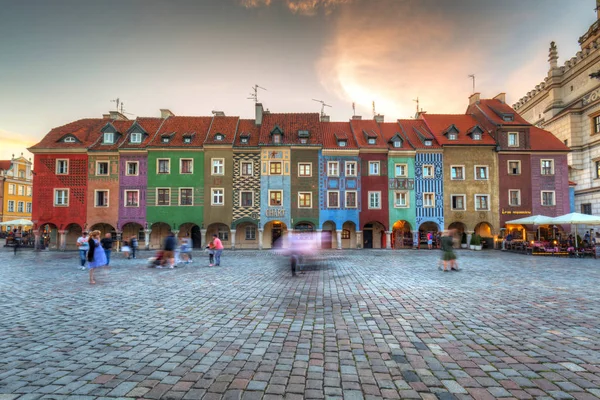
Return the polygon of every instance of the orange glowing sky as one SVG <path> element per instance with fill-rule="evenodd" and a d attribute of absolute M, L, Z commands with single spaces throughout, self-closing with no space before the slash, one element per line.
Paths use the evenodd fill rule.
<path fill-rule="evenodd" d="M 326 110 L 333 120 L 348 120 L 352 114 L 352 103 L 356 103 L 356 113 L 370 118 L 374 101 L 377 112 L 385 115 L 387 120 L 414 116 L 417 96 L 424 111 L 440 113 L 463 113 L 473 86 L 468 74 L 476 74 L 476 90 L 487 98 L 506 91 L 509 104 L 516 101 L 542 80 L 548 71 L 547 54 L 550 40 L 557 42 L 561 64 L 578 50 L 577 40 L 595 20 L 595 0 L 564 1 L 560 0 L 502 0 L 215 0 L 167 2 L 156 0 L 86 2 L 59 0 L 48 3 L 27 0 L 7 3 L 2 7 L 5 18 L 0 31 L 0 160 L 22 153 L 54 127 L 83 117 L 99 117 L 115 106 L 109 100 L 121 97 L 129 116 L 159 116 L 159 108 L 169 108 L 177 115 L 209 115 L 213 109 L 252 119 L 254 107 L 247 98 L 254 83 L 268 89 L 259 93 L 259 100 L 273 112 L 319 112 L 321 107 L 311 99 L 322 99 L 333 107 Z"/>

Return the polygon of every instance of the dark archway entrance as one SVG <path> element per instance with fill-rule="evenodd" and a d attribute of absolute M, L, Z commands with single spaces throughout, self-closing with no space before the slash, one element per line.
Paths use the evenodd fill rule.
<path fill-rule="evenodd" d="M 202 236 L 200 227 L 196 225 L 194 225 L 191 230 L 192 247 L 195 248 L 202 248 Z"/>

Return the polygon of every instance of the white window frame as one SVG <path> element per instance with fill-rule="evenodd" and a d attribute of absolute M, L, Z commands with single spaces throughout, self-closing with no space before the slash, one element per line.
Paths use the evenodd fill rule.
<path fill-rule="evenodd" d="M 256 240 L 257 232 L 256 226 L 252 225 L 248 225 L 250 226 L 246 226 L 245 233 L 245 240 Z M 249 235 L 250 230 L 252 230 L 253 235 Z"/>
<path fill-rule="evenodd" d="M 26 213 L 32 213 L 32 202 L 27 202 L 26 205 Z"/>
<path fill-rule="evenodd" d="M 94 192 L 94 207 L 97 208 L 106 208 L 110 207 L 110 190 L 108 189 L 95 189 Z M 106 205 L 98 205 L 97 201 L 97 197 L 99 192 L 106 192 Z"/>
<path fill-rule="evenodd" d="M 472 140 L 478 140 L 476 141 L 482 140 L 482 134 L 478 132 L 473 132 L 471 136 Z"/>
<path fill-rule="evenodd" d="M 282 189 L 278 189 L 276 190 L 268 190 L 268 200 L 267 198 L 268 203 L 267 206 L 270 207 L 283 207 L 284 197 L 284 193 Z M 277 205 L 272 205 L 271 202 L 271 193 L 275 193 L 273 192 L 280 192 L 281 194 L 281 204 Z"/>
<path fill-rule="evenodd" d="M 69 159 L 56 159 L 56 167 L 55 171 L 56 175 L 68 175 L 69 171 Z M 59 166 L 61 165 L 61 161 L 65 163 L 65 172 L 60 172 L 59 170 Z"/>
<path fill-rule="evenodd" d="M 369 138 L 368 137 L 367 142 L 369 145 L 373 145 L 376 144 L 376 138 Z"/>
<path fill-rule="evenodd" d="M 474 194 L 474 207 L 475 211 L 490 211 L 491 203 L 490 205 L 491 197 L 489 194 Z M 477 208 L 477 198 L 479 197 L 483 197 L 484 195 L 487 199 L 487 209 L 485 209 Z"/>
<path fill-rule="evenodd" d="M 507 135 L 507 146 L 510 147 L 519 147 L 519 133 L 517 132 L 508 132 Z M 511 135 L 514 135 L 515 139 L 515 144 L 512 144 L 511 146 L 510 141 Z"/>
<path fill-rule="evenodd" d="M 489 180 L 489 166 L 485 165 L 475 165 L 474 168 L 474 179 L 477 180 L 483 181 L 485 180 Z M 477 171 L 478 168 L 484 168 L 486 172 L 486 176 L 485 178 L 481 178 L 478 176 Z"/>
<path fill-rule="evenodd" d="M 225 204 L 225 193 L 224 188 L 211 188 L 211 205 L 214 206 L 224 206 Z M 221 202 L 219 203 L 215 202 L 215 195 L 219 194 L 215 192 L 217 191 L 221 191 Z"/>
<path fill-rule="evenodd" d="M 180 158 L 179 169 L 180 174 L 189 175 L 194 173 L 194 159 L 192 158 Z M 183 172 L 183 162 L 186 161 L 190 161 L 191 163 L 191 171 L 189 172 Z"/>
<path fill-rule="evenodd" d="M 225 175 L 225 159 L 223 158 L 211 158 L 211 175 L 214 176 L 221 176 Z"/>
<path fill-rule="evenodd" d="M 555 166 L 554 159 L 541 159 L 540 162 L 540 174 L 544 176 L 551 176 L 555 174 Z M 544 161 L 549 161 L 551 164 L 551 170 L 550 174 L 546 174 L 542 171 L 544 171 L 544 166 L 543 168 Z"/>
<path fill-rule="evenodd" d="M 328 161 L 327 164 L 327 176 L 338 177 L 340 174 L 339 165 L 339 161 Z"/>
<path fill-rule="evenodd" d="M 7 212 L 15 212 L 15 201 L 13 200 L 8 200 L 7 205 Z"/>
<path fill-rule="evenodd" d="M 369 191 L 368 194 L 368 209 L 381 209 L 382 207 L 382 200 L 381 191 Z M 379 206 L 372 206 L 371 201 L 372 197 L 371 196 L 373 195 L 377 195 L 378 205 Z"/>
<path fill-rule="evenodd" d="M 329 190 L 326 192 L 327 200 L 327 208 L 340 208 L 341 206 L 340 195 L 340 191 L 338 190 Z M 331 205 L 329 199 L 330 199 L 329 196 L 330 193 L 337 193 L 337 206 Z"/>
<path fill-rule="evenodd" d="M 16 192 L 16 185 L 14 184 L 8 184 L 8 194 L 10 195 L 14 195 Z"/>
<path fill-rule="evenodd" d="M 345 191 L 344 202 L 344 207 L 350 209 L 354 209 L 358 207 L 358 200 L 359 202 L 358 196 L 358 192 L 355 190 L 347 190 Z M 348 203 L 347 198 L 348 200 L 348 194 L 351 194 L 349 193 L 354 193 L 355 201 L 355 205 L 353 206 L 349 206 Z"/>
<path fill-rule="evenodd" d="M 125 171 L 125 175 L 128 176 L 139 176 L 139 161 L 128 161 L 126 162 Z M 131 174 L 129 170 L 129 166 L 135 164 L 136 166 L 135 168 L 136 172 L 135 174 Z"/>
<path fill-rule="evenodd" d="M 171 169 L 170 165 L 171 163 L 171 159 L 169 158 L 158 158 L 157 160 L 156 169 L 157 175 L 167 175 L 171 173 Z M 167 163 L 167 172 L 160 172 L 160 165 L 161 161 L 166 161 Z"/>
<path fill-rule="evenodd" d="M 253 176 L 254 170 L 252 161 L 240 161 L 240 176 Z M 245 174 L 244 171 L 244 165 L 249 165 L 249 174 Z"/>
<path fill-rule="evenodd" d="M 277 133 L 272 135 L 272 143 L 275 144 L 281 144 L 282 142 L 282 134 Z"/>
<path fill-rule="evenodd" d="M 130 136 L 130 142 L 132 143 L 136 143 L 138 144 L 142 142 L 142 133 L 138 132 L 132 132 Z"/>
<path fill-rule="evenodd" d="M 555 207 L 556 205 L 556 194 L 554 190 L 543 190 L 541 191 L 540 192 L 540 201 L 542 206 L 547 207 Z M 549 205 L 544 204 L 544 193 L 552 193 L 552 196 L 553 204 Z"/>
<path fill-rule="evenodd" d="M 423 195 L 423 207 L 426 208 L 434 208 L 435 206 L 435 193 L 433 192 L 424 192 Z M 431 196 L 431 204 L 429 205 L 426 204 L 426 198 L 429 196 Z"/>
<path fill-rule="evenodd" d="M 519 189 L 509 189 L 508 192 L 508 202 L 509 206 L 516 207 L 521 206 L 521 190 Z M 518 194 L 518 204 L 512 204 L 511 201 L 511 192 L 517 192 Z"/>
<path fill-rule="evenodd" d="M 26 189 L 26 196 L 31 197 L 32 195 L 32 186 L 27 186 Z"/>
<path fill-rule="evenodd" d="M 450 204 L 451 210 L 456 211 L 465 211 L 467 210 L 466 195 L 464 194 L 451 194 L 450 199 Z M 463 201 L 463 208 L 455 208 L 453 204 L 453 198 L 456 197 L 462 197 Z"/>
<path fill-rule="evenodd" d="M 299 162 L 298 165 L 298 177 L 312 177 L 312 163 L 310 162 Z M 301 174 L 302 165 L 303 166 L 305 166 L 305 170 L 307 165 L 308 167 L 308 174 Z"/>
<path fill-rule="evenodd" d="M 435 169 L 433 164 L 426 164 L 422 166 L 423 176 L 423 178 L 431 179 L 435 178 Z M 431 174 L 430 175 L 426 175 L 425 173 L 428 168 L 431 170 Z"/>
<path fill-rule="evenodd" d="M 110 161 L 106 160 L 97 160 L 96 163 L 96 176 L 109 176 L 110 174 Z M 105 174 L 101 174 L 100 171 L 100 165 L 102 164 L 106 164 L 107 168 L 106 169 L 107 173 Z"/>
<path fill-rule="evenodd" d="M 155 194 L 156 198 L 156 206 L 170 206 L 171 204 L 171 188 L 169 187 L 157 187 L 156 190 Z M 168 197 L 167 195 L 168 203 L 166 204 L 159 204 L 159 190 L 168 190 Z"/>
<path fill-rule="evenodd" d="M 370 161 L 368 162 L 369 168 L 368 175 L 371 176 L 380 176 L 381 174 L 381 168 L 380 161 Z M 377 169 L 375 170 L 377 171 L 373 171 L 373 169 Z M 376 165 L 376 168 L 371 168 L 374 167 L 375 167 Z"/>
<path fill-rule="evenodd" d="M 410 196 L 408 191 L 393 191 L 394 195 L 393 202 L 394 208 L 409 208 L 410 206 Z M 403 205 L 399 205 L 396 200 L 397 200 L 397 196 L 402 194 L 405 196 L 405 204 Z"/>
<path fill-rule="evenodd" d="M 307 209 L 311 209 L 313 204 L 312 199 L 312 192 L 298 192 L 298 208 Z M 308 195 L 308 197 L 310 205 L 308 206 L 301 206 L 300 203 L 300 196 L 302 195 Z"/>
<path fill-rule="evenodd" d="M 394 166 L 394 176 L 397 177 L 408 177 L 408 164 L 404 163 L 395 163 Z M 399 167 L 403 167 L 404 169 L 404 173 L 402 174 L 397 174 L 397 168 Z"/>
<path fill-rule="evenodd" d="M 23 185 L 17 185 L 17 195 L 20 196 L 24 196 L 25 194 L 24 190 L 25 190 Z"/>
<path fill-rule="evenodd" d="M 269 171 L 269 175 L 273 175 L 278 176 L 283 175 L 283 171 L 284 165 L 282 161 L 270 161 L 268 166 L 269 168 L 268 173 Z M 281 173 L 272 173 L 271 165 L 273 165 L 274 164 L 280 164 L 281 167 L 280 172 Z"/>
<path fill-rule="evenodd" d="M 507 160 L 507 171 L 508 175 L 516 176 L 517 175 L 521 175 L 522 168 L 521 167 L 521 160 Z M 516 162 L 518 166 L 518 173 L 514 174 L 515 173 L 512 173 L 510 164 L 514 162 Z"/>
<path fill-rule="evenodd" d="M 24 213 L 25 205 L 23 201 L 18 201 L 17 204 L 17 212 L 20 213 Z"/>
<path fill-rule="evenodd" d="M 450 168 L 450 179 L 453 180 L 465 180 L 465 166 L 463 165 L 451 165 Z M 454 168 L 458 168 L 462 170 L 462 178 L 455 178 L 452 176 L 453 170 Z"/>
<path fill-rule="evenodd" d="M 68 188 L 56 188 L 55 190 L 54 188 L 53 199 L 53 203 L 55 207 L 69 207 L 70 189 Z M 66 197 L 65 199 L 66 203 L 64 204 L 57 204 L 56 200 L 57 200 L 56 194 L 60 191 L 66 191 Z"/>
<path fill-rule="evenodd" d="M 104 132 L 103 137 L 103 144 L 114 144 L 114 140 L 115 136 L 113 132 Z M 110 141 L 109 139 L 110 137 Z"/>
<path fill-rule="evenodd" d="M 187 207 L 194 206 L 194 188 L 192 187 L 182 187 L 178 188 L 178 205 L 180 206 Z M 191 190 L 191 204 L 182 204 L 181 200 L 182 198 L 182 191 L 185 190 Z M 212 201 L 212 196 L 211 199 Z"/>
<path fill-rule="evenodd" d="M 63 142 L 68 143 L 75 143 L 76 141 L 74 137 L 70 136 L 64 138 Z"/>
<path fill-rule="evenodd" d="M 250 208 L 254 206 L 254 191 L 250 190 L 240 190 L 239 195 L 239 207 L 242 208 Z M 243 205 L 242 200 L 242 194 L 244 193 L 250 193 L 251 195 L 251 204 L 249 205 Z"/>
<path fill-rule="evenodd" d="M 345 164 L 345 176 L 348 177 L 356 177 L 357 175 L 357 162 L 355 161 L 346 161 Z M 353 166 L 354 169 L 352 173 L 348 173 L 348 167 L 351 167 L 349 166 Z"/>
<path fill-rule="evenodd" d="M 450 132 L 452 133 L 448 133 L 447 139 L 451 141 L 456 141 L 458 138 L 458 134 L 454 132 Z"/>
<path fill-rule="evenodd" d="M 139 208 L 140 206 L 140 191 L 138 190 L 124 190 L 124 199 L 123 206 L 127 208 Z M 131 192 L 136 192 L 137 194 L 137 205 L 128 205 L 128 193 L 130 193 Z"/>

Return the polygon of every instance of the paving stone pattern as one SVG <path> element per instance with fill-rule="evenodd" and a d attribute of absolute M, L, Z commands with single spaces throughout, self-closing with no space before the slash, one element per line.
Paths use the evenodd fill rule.
<path fill-rule="evenodd" d="M 461 399 L 517 398 L 591 399 L 600 397 L 600 260 L 542 258 L 492 251 L 459 253 L 460 272 L 441 273 L 438 268 L 439 251 L 331 251 L 326 254 L 330 264 L 292 278 L 285 258 L 272 252 L 225 251 L 221 268 L 209 267 L 206 255 L 197 253 L 194 263 L 180 269 L 147 269 L 144 259 L 126 260 L 114 255 L 112 269 L 98 272 L 95 285 L 89 285 L 87 272 L 78 270 L 77 253 L 22 252 L 15 256 L 4 248 L 0 252 L 0 399 L 92 399 L 115 398 L 171 399 Z"/>

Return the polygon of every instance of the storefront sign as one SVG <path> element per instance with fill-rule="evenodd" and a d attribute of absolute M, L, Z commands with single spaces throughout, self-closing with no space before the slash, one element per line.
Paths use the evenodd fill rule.
<path fill-rule="evenodd" d="M 530 215 L 531 213 L 531 211 L 507 210 L 502 209 L 501 212 L 502 215 Z"/>
<path fill-rule="evenodd" d="M 414 190 L 414 179 L 402 178 L 391 178 L 393 179 L 389 179 L 389 189 L 411 190 Z"/>
<path fill-rule="evenodd" d="M 285 209 L 279 208 L 268 208 L 265 213 L 266 217 L 275 218 L 275 217 L 280 218 L 284 218 L 285 216 Z"/>

